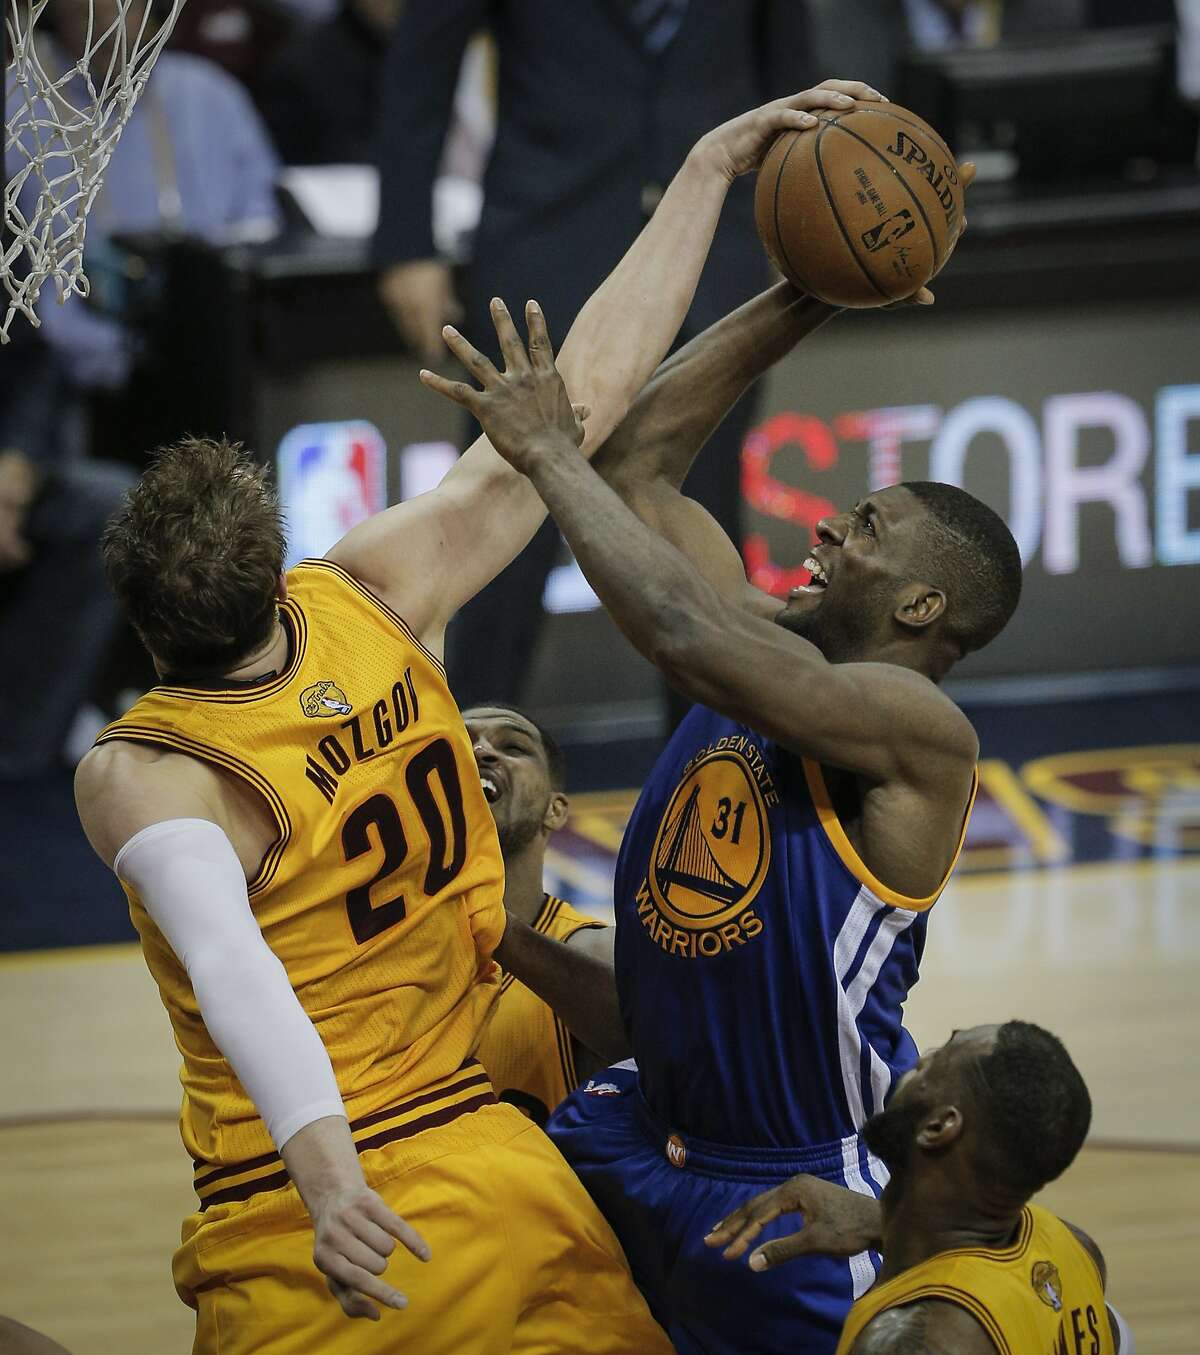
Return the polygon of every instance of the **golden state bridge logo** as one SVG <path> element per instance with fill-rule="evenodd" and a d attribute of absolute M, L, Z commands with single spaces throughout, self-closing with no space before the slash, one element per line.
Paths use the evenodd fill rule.
<path fill-rule="evenodd" d="M 691 958 L 716 956 L 748 942 L 763 931 L 763 923 L 752 907 L 770 865 L 770 842 L 766 806 L 777 797 L 760 754 L 743 739 L 722 740 L 688 766 L 663 815 L 651 854 L 648 873 L 636 897 L 639 916 L 652 939 L 666 952 Z"/>

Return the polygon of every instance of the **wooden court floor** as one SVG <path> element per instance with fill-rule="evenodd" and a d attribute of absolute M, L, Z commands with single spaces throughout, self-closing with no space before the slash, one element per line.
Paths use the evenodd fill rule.
<path fill-rule="evenodd" d="M 1045 1024 L 1064 1038 L 1088 1080 L 1095 1106 L 1092 1140 L 1071 1171 L 1046 1192 L 1046 1203 L 1094 1235 L 1109 1258 L 1110 1295 L 1132 1323 L 1141 1351 L 1158 1355 L 1196 1355 L 1200 1300 L 1193 1272 L 1200 1252 L 1200 1072 L 1194 1043 L 1200 1031 L 1200 860 L 1189 858 L 966 877 L 952 885 L 931 922 L 921 981 L 910 1002 L 909 1024 L 922 1047 L 941 1041 L 953 1027 L 1020 1016 Z M 78 1355 L 182 1355 L 190 1349 L 191 1313 L 175 1298 L 169 1262 L 182 1216 L 191 1208 L 190 1172 L 173 1123 L 178 1102 L 177 1059 L 164 1012 L 135 948 L 117 946 L 0 957 L 0 1311 L 47 1332 Z"/>

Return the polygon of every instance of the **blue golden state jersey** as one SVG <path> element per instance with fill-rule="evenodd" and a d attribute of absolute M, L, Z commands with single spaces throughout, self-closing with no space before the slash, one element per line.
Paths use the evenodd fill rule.
<path fill-rule="evenodd" d="M 783 749 L 741 724 L 697 706 L 682 723 L 650 775 L 626 829 L 615 878 L 617 983 L 645 1098 L 664 1123 L 714 1143 L 771 1148 L 826 1144 L 855 1133 L 883 1105 L 896 1081 L 916 1060 L 915 1044 L 902 1025 L 902 1006 L 918 974 L 928 914 L 946 881 L 927 899 L 906 898 L 877 881 L 856 854 L 833 810 L 819 764 Z"/>

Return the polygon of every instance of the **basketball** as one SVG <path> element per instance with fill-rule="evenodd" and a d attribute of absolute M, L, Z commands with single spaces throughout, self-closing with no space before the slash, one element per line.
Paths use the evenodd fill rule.
<path fill-rule="evenodd" d="M 956 160 L 937 133 L 917 115 L 893 104 L 860 102 L 846 112 L 820 111 L 817 130 L 783 132 L 763 160 L 756 186 L 756 217 L 759 234 L 772 262 L 795 286 L 829 304 L 852 308 L 873 308 L 912 296 L 942 269 L 958 240 L 963 209 L 963 190 Z"/>

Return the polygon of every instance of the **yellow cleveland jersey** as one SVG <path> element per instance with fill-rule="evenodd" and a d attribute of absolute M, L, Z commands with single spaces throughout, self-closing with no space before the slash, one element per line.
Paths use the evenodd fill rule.
<path fill-rule="evenodd" d="M 269 682 L 230 688 L 159 685 L 97 740 L 133 740 L 193 755 L 240 779 L 263 796 L 278 832 L 248 889 L 255 917 L 326 1047 L 360 1148 L 445 1120 L 450 1107 L 493 1096 L 479 1064 L 468 1063 L 498 991 L 500 974 L 490 955 L 503 932 L 503 868 L 492 816 L 483 795 L 472 750 L 441 665 L 395 614 L 344 571 L 327 561 L 305 561 L 290 572 L 280 615 L 291 641 L 287 667 Z M 132 890 L 127 889 L 132 917 L 183 1054 L 181 1127 L 185 1146 L 198 1164 L 196 1184 L 203 1203 L 239 1198 L 280 1181 L 281 1164 L 256 1109 L 204 1028 L 186 972 Z"/>
<path fill-rule="evenodd" d="M 959 1249 L 943 1252 L 872 1289 L 855 1304 L 847 1318 L 836 1355 L 848 1355 L 861 1331 L 882 1311 L 928 1298 L 954 1303 L 969 1311 L 985 1329 L 999 1355 L 1114 1355 L 1101 1278 L 1093 1259 L 1062 1220 L 1039 1206 L 1029 1206 L 1024 1209 L 1016 1241 L 1005 1249 Z"/>
<path fill-rule="evenodd" d="M 489 1074 L 498 1095 L 544 1126 L 549 1114 L 578 1083 L 570 1032 L 550 1007 L 510 973 L 503 976 L 500 996 L 476 1054 Z M 547 894 L 533 925 L 534 930 L 562 942 L 583 928 L 604 926 L 599 920 L 580 913 L 560 899 Z"/>

